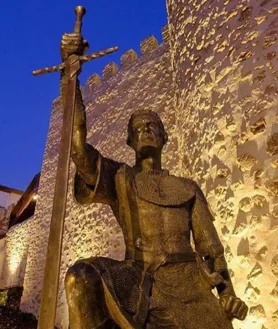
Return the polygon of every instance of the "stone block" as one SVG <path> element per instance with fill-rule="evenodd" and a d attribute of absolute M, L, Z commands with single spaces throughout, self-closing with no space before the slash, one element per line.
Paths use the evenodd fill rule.
<path fill-rule="evenodd" d="M 256 164 L 257 160 L 252 155 L 248 154 L 243 154 L 237 158 L 237 163 L 238 163 L 240 168 L 243 172 L 251 170 L 252 167 Z"/>
<path fill-rule="evenodd" d="M 278 197 L 278 180 L 273 180 L 275 181 L 270 181 L 270 182 L 267 186 L 267 188 L 270 194 L 271 195 L 275 197 Z"/>
<path fill-rule="evenodd" d="M 132 49 L 130 49 L 121 56 L 121 67 L 124 68 L 131 65 L 132 64 L 137 61 L 138 57 L 136 52 Z"/>
<path fill-rule="evenodd" d="M 141 42 L 140 47 L 141 54 L 144 55 L 151 52 L 156 49 L 159 45 L 158 41 L 154 36 L 150 36 Z"/>
<path fill-rule="evenodd" d="M 272 155 L 277 155 L 278 153 L 278 133 L 274 133 L 267 142 L 267 151 L 269 155 L 274 156 Z"/>
<path fill-rule="evenodd" d="M 261 118 L 257 121 L 252 125 L 251 125 L 250 129 L 251 131 L 254 135 L 264 132 L 266 128 L 266 123 L 264 118 Z"/>
<path fill-rule="evenodd" d="M 100 85 L 101 83 L 101 77 L 97 74 L 92 74 L 94 75 L 90 76 L 86 82 L 86 85 L 92 87 L 96 87 Z"/>
<path fill-rule="evenodd" d="M 260 305 L 253 306 L 251 307 L 249 312 L 250 314 L 251 315 L 258 318 L 262 318 L 266 316 L 265 313 L 264 307 L 260 304 Z"/>
<path fill-rule="evenodd" d="M 169 26 L 168 24 L 166 25 L 162 28 L 162 37 L 164 42 L 167 43 L 168 43 L 170 39 L 170 35 Z"/>
<path fill-rule="evenodd" d="M 108 80 L 117 74 L 119 70 L 117 64 L 113 62 L 112 62 L 108 64 L 104 67 L 102 74 L 103 80 L 107 81 Z"/>

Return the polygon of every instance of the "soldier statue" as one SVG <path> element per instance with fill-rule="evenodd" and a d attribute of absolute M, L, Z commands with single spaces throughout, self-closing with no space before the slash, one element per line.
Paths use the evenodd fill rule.
<path fill-rule="evenodd" d="M 68 269 L 65 280 L 65 286 L 69 311 L 70 329 L 100 329 L 104 328 L 139 329 L 232 329 L 232 318 L 243 320 L 247 315 L 247 305 L 236 297 L 224 256 L 224 250 L 213 223 L 213 218 L 204 195 L 198 185 L 192 179 L 173 176 L 161 167 L 161 154 L 168 137 L 162 122 L 156 113 L 147 109 L 135 111 L 128 122 L 128 132 L 127 143 L 135 152 L 136 161 L 133 167 L 104 157 L 91 145 L 86 143 L 86 123 L 85 110 L 78 81 L 77 83 L 73 135 L 72 156 L 76 169 L 74 184 L 75 199 L 81 204 L 102 203 L 110 206 L 123 232 L 126 249 L 125 260 L 121 261 L 103 257 L 95 257 L 79 260 Z M 63 35 L 61 46 L 62 59 L 65 63 L 68 56 L 75 54 L 82 55 L 87 44 L 79 34 L 72 33 Z M 67 93 L 68 77 L 62 73 L 61 88 L 63 102 Z M 215 287 L 219 297 L 211 292 Z M 195 249 L 191 246 L 191 235 Z"/>

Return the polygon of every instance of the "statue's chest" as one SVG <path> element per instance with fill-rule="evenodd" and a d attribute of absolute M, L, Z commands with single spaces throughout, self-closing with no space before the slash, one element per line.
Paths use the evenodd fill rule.
<path fill-rule="evenodd" d="M 139 173 L 134 176 L 130 184 L 135 192 L 136 196 L 140 199 L 152 204 L 156 205 L 160 207 L 174 207 L 178 208 L 186 205 L 186 203 L 194 197 L 194 191 L 185 183 L 183 179 L 173 176 L 169 175 L 167 171 L 157 171 L 159 172 L 143 173 Z"/>
<path fill-rule="evenodd" d="M 185 205 L 174 206 L 170 207 L 166 206 L 158 206 L 157 204 L 153 204 L 142 199 L 137 196 L 135 202 L 137 209 L 137 214 L 134 212 L 132 215 L 132 220 L 138 223 L 139 229 L 144 236 L 144 232 L 145 233 L 150 236 L 158 234 L 168 235 L 175 234 L 183 234 L 187 231 L 189 231 L 190 223 L 190 212 L 187 206 Z"/>
<path fill-rule="evenodd" d="M 119 199 L 120 214 L 122 219 L 128 227 L 132 225 L 132 231 L 140 231 L 145 234 L 157 234 L 163 231 L 172 234 L 189 230 L 189 220 L 191 203 L 194 196 L 194 191 L 187 186 L 181 179 L 170 175 L 166 172 L 152 173 L 140 173 L 134 176 L 130 168 L 118 176 L 118 186 L 117 191 Z"/>

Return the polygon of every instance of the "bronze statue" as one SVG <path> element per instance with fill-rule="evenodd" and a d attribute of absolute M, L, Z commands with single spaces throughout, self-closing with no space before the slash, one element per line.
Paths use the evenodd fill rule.
<path fill-rule="evenodd" d="M 129 120 L 127 144 L 135 151 L 136 162 L 133 167 L 103 157 L 93 146 L 86 143 L 86 124 L 85 111 L 79 86 L 77 81 L 72 151 L 72 158 L 76 166 L 74 188 L 76 200 L 81 204 L 102 203 L 110 206 L 122 229 L 126 247 L 126 256 L 124 262 L 102 257 L 96 257 L 80 260 L 70 267 L 66 275 L 65 284 L 69 311 L 70 329 L 120 328 L 125 329 L 138 328 L 155 329 L 232 329 L 232 318 L 245 319 L 247 312 L 247 306 L 235 294 L 224 257 L 224 250 L 213 224 L 213 218 L 208 208 L 206 199 L 199 187 L 192 179 L 172 176 L 168 171 L 161 168 L 161 152 L 168 138 L 162 122 L 157 114 L 148 110 L 134 112 Z M 67 56 L 83 54 L 85 43 L 79 34 L 65 34 L 62 39 L 61 52 L 63 61 L 67 62 Z M 69 77 L 62 73 L 61 89 L 64 105 L 67 92 Z M 196 250 L 191 247 L 190 238 L 191 232 Z M 219 297 L 215 297 L 211 290 L 216 287 Z"/>

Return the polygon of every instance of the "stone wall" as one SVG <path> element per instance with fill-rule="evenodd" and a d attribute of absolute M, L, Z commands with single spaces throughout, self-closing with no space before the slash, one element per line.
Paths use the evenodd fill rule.
<path fill-rule="evenodd" d="M 0 207 L 0 237 L 6 234 L 6 233 L 8 229 L 9 224 L 9 220 L 11 212 L 15 205 L 16 204 L 12 203 L 6 208 L 4 208 Z"/>
<path fill-rule="evenodd" d="M 4 281 L 4 266 L 6 254 L 6 234 L 8 230 L 10 214 L 15 205 L 16 204 L 11 204 L 7 207 L 9 208 L 4 208 L 0 207 L 0 288 L 3 287 Z"/>
<path fill-rule="evenodd" d="M 274 329 L 278 326 L 278 258 L 277 246 L 278 226 L 278 83 L 277 41 L 278 15 L 278 2 L 270 0 L 191 0 L 187 1 L 167 0 L 168 7 L 171 50 L 171 63 L 174 69 L 176 121 L 178 139 L 178 151 L 182 166 L 181 174 L 190 174 L 202 187 L 215 214 L 217 228 L 224 245 L 227 258 L 237 293 L 247 302 L 250 309 L 247 320 L 243 323 L 235 321 L 235 328 Z"/>
<path fill-rule="evenodd" d="M 3 236 L 0 240 L 0 289 L 3 288 L 4 288 L 3 281 L 3 271 L 5 259 L 5 252 L 6 254 L 5 248 L 5 244 L 6 238 L 4 237 Z"/>
<path fill-rule="evenodd" d="M 102 77 L 94 74 L 89 78 L 84 89 L 88 127 L 88 141 L 98 148 L 103 155 L 120 161 L 133 162 L 133 153 L 125 144 L 127 136 L 126 131 L 128 119 L 132 112 L 137 109 L 152 109 L 160 113 L 171 137 L 167 145 L 169 153 L 164 159 L 164 166 L 178 170 L 173 161 L 173 153 L 176 149 L 176 138 L 172 133 L 174 122 L 172 76 L 167 38 L 168 38 L 167 29 L 163 30 L 164 43 L 160 46 L 154 37 L 149 37 L 141 43 L 141 53 L 139 57 L 132 49 L 121 57 L 121 68 L 117 67 L 116 63 L 111 63 L 104 68 Z M 65 273 L 68 267 L 78 259 L 93 256 L 108 256 L 113 258 L 122 259 L 124 254 L 124 246 L 121 232 L 109 208 L 96 204 L 88 206 L 81 206 L 74 201 L 72 193 L 72 180 L 74 169 L 72 165 L 68 197 L 60 283 L 57 318 L 56 323 L 62 328 L 67 328 L 68 317 L 63 285 Z M 61 106 L 60 99 L 56 99 L 53 105 L 50 127 L 46 146 L 35 215 L 29 234 L 30 238 L 28 259 L 24 283 L 24 291 L 21 303 L 22 310 L 38 315 L 48 234 L 52 208 L 54 187 L 60 136 L 61 116 Z"/>
<path fill-rule="evenodd" d="M 7 288 L 19 286 L 23 286 L 24 279 L 27 260 L 28 256 L 28 252 L 30 236 L 30 229 L 33 225 L 33 217 L 24 222 L 20 224 L 14 226 L 6 232 L 5 243 L 5 253 L 3 263 L 3 269 L 1 278 L 1 288 Z"/>

